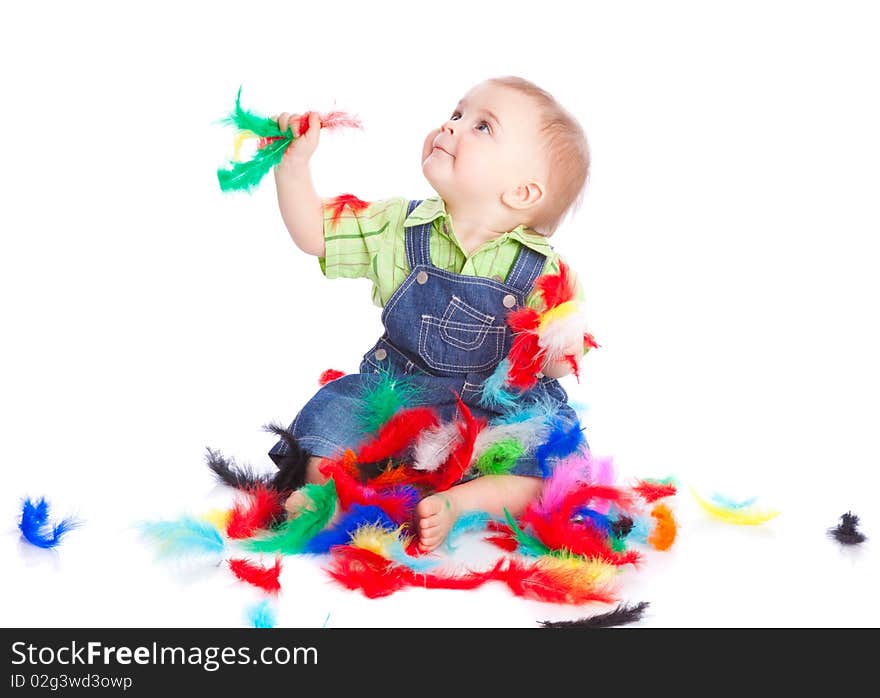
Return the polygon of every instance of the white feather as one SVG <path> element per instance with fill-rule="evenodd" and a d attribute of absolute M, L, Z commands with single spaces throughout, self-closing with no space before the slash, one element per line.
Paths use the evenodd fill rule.
<path fill-rule="evenodd" d="M 520 422 L 501 424 L 486 427 L 477 435 L 474 446 L 473 457 L 474 462 L 492 445 L 505 440 L 515 440 L 523 446 L 525 453 L 531 452 L 539 445 L 545 441 L 550 431 L 550 425 L 545 415 L 539 415 Z"/>
<path fill-rule="evenodd" d="M 580 311 L 559 319 L 550 321 L 539 333 L 538 344 L 546 353 L 547 359 L 554 362 L 562 360 L 566 354 L 570 354 L 574 350 L 575 356 L 579 358 L 582 352 L 584 334 L 587 332 L 587 324 L 585 316 Z"/>
<path fill-rule="evenodd" d="M 440 467 L 448 458 L 453 449 L 458 445 L 462 438 L 457 424 L 453 421 L 424 430 L 419 437 L 414 448 L 413 457 L 413 467 L 418 470 L 433 471 Z"/>

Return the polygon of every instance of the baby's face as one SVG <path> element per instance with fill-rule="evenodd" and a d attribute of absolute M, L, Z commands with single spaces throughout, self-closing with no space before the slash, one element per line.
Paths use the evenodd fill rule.
<path fill-rule="evenodd" d="M 546 181 L 546 160 L 542 146 L 538 108 L 531 98 L 511 88 L 490 83 L 481 83 L 467 93 L 444 124 L 428 134 L 423 147 L 422 164 L 423 173 L 437 193 L 448 202 L 475 204 L 498 204 L 503 193 L 533 181 Z"/>

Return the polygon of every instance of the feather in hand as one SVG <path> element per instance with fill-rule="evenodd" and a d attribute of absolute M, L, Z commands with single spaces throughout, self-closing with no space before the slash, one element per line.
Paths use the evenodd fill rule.
<path fill-rule="evenodd" d="M 308 129 L 309 111 L 302 115 L 294 135 L 290 124 L 286 132 L 281 132 L 275 119 L 266 117 L 241 108 L 241 86 L 238 91 L 233 112 L 218 122 L 224 125 L 231 125 L 237 127 L 244 137 L 259 137 L 259 146 L 251 159 L 244 162 L 230 162 L 228 169 L 218 169 L 217 175 L 221 190 L 225 192 L 238 190 L 252 191 L 272 168 L 280 162 L 287 148 L 292 141 L 306 133 Z M 319 115 L 321 128 L 362 127 L 360 121 L 355 117 L 340 111 L 334 111 Z M 240 144 L 242 135 L 237 138 Z"/>

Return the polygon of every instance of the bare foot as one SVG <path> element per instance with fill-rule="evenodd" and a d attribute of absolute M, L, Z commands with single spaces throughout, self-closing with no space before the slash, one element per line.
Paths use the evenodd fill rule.
<path fill-rule="evenodd" d="M 288 513 L 288 519 L 296 518 L 303 510 L 313 511 L 313 507 L 311 499 L 307 497 L 301 488 L 293 492 L 286 500 L 284 506 Z M 338 520 L 340 516 L 340 510 L 338 498 L 335 503 L 334 512 L 329 521 L 326 527 L 332 527 Z"/>
<path fill-rule="evenodd" d="M 445 493 L 437 493 L 424 498 L 417 504 L 416 513 L 419 535 L 419 546 L 424 551 L 429 552 L 435 549 L 446 540 L 447 536 L 458 516 L 458 513 L 454 498 Z"/>

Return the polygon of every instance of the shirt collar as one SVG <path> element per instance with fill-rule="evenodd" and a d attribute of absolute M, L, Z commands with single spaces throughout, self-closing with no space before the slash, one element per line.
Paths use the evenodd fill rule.
<path fill-rule="evenodd" d="M 445 207 L 445 203 L 441 197 L 433 197 L 424 200 L 416 206 L 404 222 L 404 228 L 418 225 L 422 225 L 440 218 L 444 219 L 448 217 Z M 507 237 L 514 238 L 524 245 L 546 256 L 552 249 L 546 237 L 523 224 L 500 236 L 495 241 L 500 241 Z"/>

